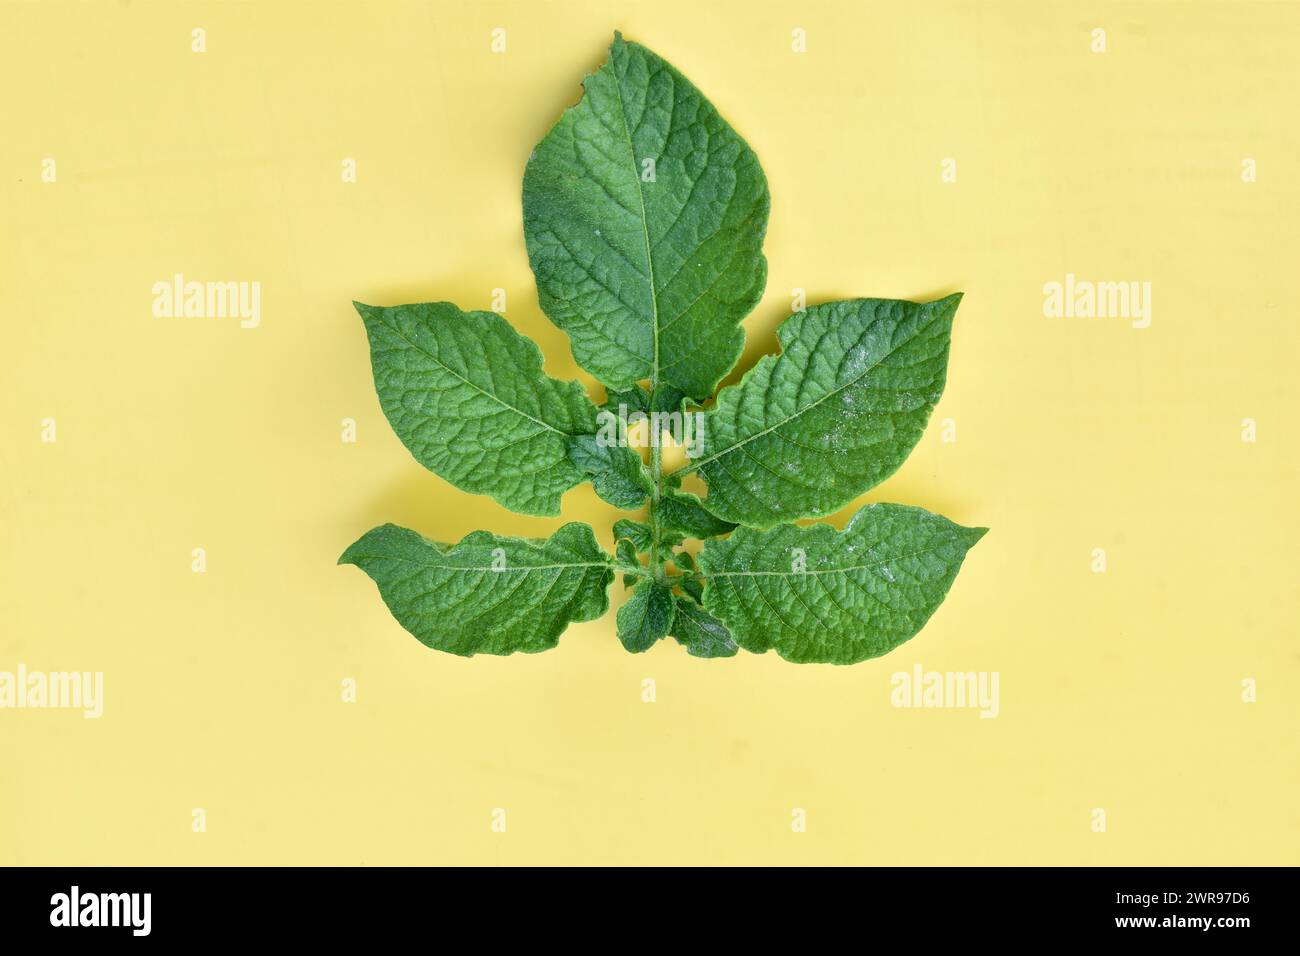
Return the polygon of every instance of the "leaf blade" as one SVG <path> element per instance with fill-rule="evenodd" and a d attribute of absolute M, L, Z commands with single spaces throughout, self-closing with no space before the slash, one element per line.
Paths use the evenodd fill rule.
<path fill-rule="evenodd" d="M 626 519 L 618 519 L 613 526 L 613 532 L 616 540 L 625 539 L 634 547 L 634 553 L 645 552 L 651 547 L 652 539 L 651 528 L 643 522 Z"/>
<path fill-rule="evenodd" d="M 917 634 L 944 599 L 966 555 L 988 529 L 962 527 L 941 516 L 905 505 L 867 505 L 856 513 L 842 533 L 825 524 L 802 527 L 786 524 L 764 531 L 741 527 L 728 538 L 711 540 L 704 546 L 699 563 L 706 577 L 703 606 L 726 624 L 740 647 L 758 654 L 773 649 L 784 659 L 799 663 L 852 663 L 882 655 Z"/>
<path fill-rule="evenodd" d="M 706 539 L 729 532 L 736 527 L 734 523 L 722 520 L 705 508 L 698 497 L 689 492 L 665 490 L 658 502 L 659 515 L 662 526 L 669 531 L 697 539 Z"/>
<path fill-rule="evenodd" d="M 740 355 L 744 337 L 738 323 L 757 303 L 766 281 L 766 261 L 761 251 L 770 203 L 766 181 L 755 154 L 686 78 L 655 53 L 616 34 L 606 63 L 583 80 L 584 98 L 564 114 L 533 152 L 525 172 L 523 194 L 525 239 L 543 311 L 570 336 L 575 360 L 611 389 L 626 390 L 642 379 L 672 385 L 697 398 L 707 398 Z M 653 162 L 653 177 L 647 181 L 647 161 Z"/>
<path fill-rule="evenodd" d="M 584 480 L 584 472 L 569 458 L 573 437 L 595 431 L 595 408 L 578 382 L 561 382 L 543 374 L 541 353 L 535 343 L 516 332 L 500 315 L 488 312 L 463 312 L 451 303 L 437 302 L 385 307 L 354 303 L 365 324 L 371 348 L 372 371 L 381 406 L 395 433 L 420 464 L 464 491 L 489 495 L 509 509 L 527 514 L 558 515 L 562 493 Z"/>
<path fill-rule="evenodd" d="M 388 608 L 400 625 L 426 646 L 457 655 L 533 653 L 552 648 L 569 623 L 595 619 L 608 609 L 607 589 L 614 575 L 610 559 L 599 547 L 590 526 L 576 522 L 563 525 L 550 539 L 536 540 L 504 537 L 477 530 L 452 546 L 430 541 L 413 531 L 389 524 L 368 531 L 341 555 L 338 563 L 358 565 L 376 584 Z"/>
<path fill-rule="evenodd" d="M 639 508 L 654 488 L 646 473 L 641 458 L 627 445 L 609 444 L 599 435 L 580 435 L 572 439 L 569 452 L 571 460 L 591 481 L 598 496 L 608 503 L 623 510 L 632 510 Z"/>
<path fill-rule="evenodd" d="M 636 587 L 631 597 L 619 610 L 616 617 L 617 632 L 620 641 L 628 652 L 642 653 L 669 634 L 672 629 L 675 612 L 675 599 L 670 588 L 653 580 L 642 580 Z"/>
<path fill-rule="evenodd" d="M 722 389 L 714 408 L 705 413 L 704 453 L 674 475 L 699 471 L 710 491 L 701 504 L 720 519 L 764 529 L 780 522 L 832 513 L 897 471 L 919 439 L 945 383 L 952 322 L 961 294 L 926 303 L 860 298 L 813 306 L 786 319 L 778 331 L 781 354 L 762 358 L 736 385 Z"/>
<path fill-rule="evenodd" d="M 673 622 L 672 635 L 681 645 L 685 646 L 690 655 L 701 658 L 731 657 L 736 655 L 738 646 L 724 624 L 690 599 L 678 597 L 676 603 L 676 611 Z"/>

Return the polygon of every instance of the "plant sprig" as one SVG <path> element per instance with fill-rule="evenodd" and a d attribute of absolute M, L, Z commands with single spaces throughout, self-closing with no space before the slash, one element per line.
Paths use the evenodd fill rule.
<path fill-rule="evenodd" d="M 486 494 L 520 514 L 558 515 L 563 492 L 586 480 L 605 502 L 646 517 L 615 522 L 615 555 L 604 553 L 590 527 L 574 521 L 542 541 L 475 532 L 453 546 L 389 524 L 368 532 L 339 558 L 367 571 L 400 624 L 428 646 L 456 654 L 533 652 L 552 648 L 567 625 L 605 614 L 610 584 L 618 574 L 633 592 L 617 614 L 617 634 L 628 651 L 642 652 L 670 634 L 699 658 L 772 650 L 795 662 L 851 663 L 885 653 L 914 635 L 942 602 L 969 548 L 984 534 L 918 508 L 876 503 L 858 510 L 844 530 L 790 522 L 834 513 L 896 471 L 916 443 L 944 387 L 952 323 L 961 295 L 923 303 L 881 299 L 838 300 L 797 310 L 778 329 L 780 354 L 765 356 L 734 385 L 716 391 L 741 354 L 744 337 L 740 324 L 761 298 L 768 272 L 762 249 L 771 198 L 756 155 L 690 82 L 662 58 L 616 34 L 607 63 L 583 80 L 584 94 L 532 152 L 523 178 L 524 235 L 542 309 L 569 336 L 575 360 L 607 388 L 606 401 L 597 408 L 581 385 L 544 375 L 541 351 L 494 312 L 465 312 L 447 301 L 384 307 L 356 304 L 369 336 L 376 391 L 394 431 L 420 463 L 465 491 Z M 687 465 L 665 472 L 662 434 L 690 422 L 696 429 Z M 649 466 L 629 442 L 628 411 L 649 420 Z M 687 475 L 698 475 L 709 491 L 703 499 L 681 489 Z M 689 538 L 706 541 L 697 559 L 682 546 Z"/>

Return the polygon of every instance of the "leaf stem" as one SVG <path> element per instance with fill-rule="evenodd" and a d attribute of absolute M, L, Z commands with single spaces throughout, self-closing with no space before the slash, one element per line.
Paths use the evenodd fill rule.
<path fill-rule="evenodd" d="M 662 494 L 663 480 L 662 453 L 660 436 L 652 431 L 651 438 L 651 466 L 653 486 L 650 508 L 651 542 L 650 555 L 650 564 L 654 579 L 662 584 L 666 577 L 666 573 L 660 547 L 661 533 L 661 525 L 659 513 L 659 505 Z M 651 407 L 655 407 L 657 384 L 652 382 Z"/>
<path fill-rule="evenodd" d="M 616 561 L 612 565 L 616 572 L 634 575 L 640 577 L 646 577 L 650 576 L 650 571 L 639 563 L 635 564 L 629 564 Z"/>

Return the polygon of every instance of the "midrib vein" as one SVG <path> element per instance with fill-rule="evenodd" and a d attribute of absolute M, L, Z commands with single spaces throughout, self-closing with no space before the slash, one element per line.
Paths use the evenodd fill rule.
<path fill-rule="evenodd" d="M 612 569 L 613 565 L 609 562 L 581 562 L 496 568 L 491 566 L 455 565 L 435 564 L 388 554 L 380 554 L 372 555 L 364 554 L 353 556 L 358 559 L 394 561 L 427 569 L 460 571 L 467 572 L 491 572 L 500 574 L 521 573 L 525 574 L 544 570 L 600 567 Z"/>
<path fill-rule="evenodd" d="M 652 407 L 657 398 L 660 381 L 660 333 L 656 285 L 643 186 L 638 170 L 636 153 L 630 132 L 622 78 L 616 65 L 613 72 L 618 90 L 618 99 L 630 164 L 639 202 L 651 306 L 652 354 L 650 381 L 650 400 Z M 650 506 L 651 544 L 652 565 L 658 552 L 660 536 L 659 502 L 662 496 L 663 473 L 661 448 L 658 434 L 652 435 L 651 462 L 653 488 Z M 655 567 L 656 576 L 662 575 L 662 564 Z"/>
<path fill-rule="evenodd" d="M 792 413 L 780 421 L 717 452 L 678 470 L 672 474 L 688 475 L 704 465 L 770 433 L 810 411 L 829 399 L 860 382 L 903 346 L 914 340 L 915 336 L 905 341 L 893 346 L 875 362 L 856 377 L 848 382 L 829 391 L 824 395 Z M 934 319 L 917 331 L 917 336 L 932 324 Z M 743 388 L 745 383 L 743 379 L 737 387 Z M 774 361 L 780 361 L 779 356 Z M 758 368 L 756 367 L 746 377 Z"/>
<path fill-rule="evenodd" d="M 641 214 L 640 219 L 642 227 L 652 313 L 651 322 L 653 351 L 650 380 L 652 394 L 657 387 L 659 378 L 659 329 L 657 295 L 651 247 L 643 188 L 637 166 L 637 160 L 628 122 L 622 79 L 616 67 L 613 71 L 619 94 L 618 98 L 622 123 Z"/>
<path fill-rule="evenodd" d="M 937 552 L 942 547 L 956 542 L 949 541 L 917 551 L 900 554 L 876 563 L 798 572 L 774 571 L 722 571 L 705 574 L 704 578 L 735 577 L 784 577 L 797 578 L 805 576 L 817 576 L 829 574 L 841 574 L 863 570 L 876 570 L 895 562 Z"/>
<path fill-rule="evenodd" d="M 409 338 L 396 326 L 381 320 L 381 324 L 413 349 L 427 357 L 445 371 L 476 391 L 504 407 L 546 429 L 567 437 L 574 437 L 576 433 L 561 430 L 537 418 L 509 403 L 497 395 L 487 391 L 448 366 L 438 357 Z"/>

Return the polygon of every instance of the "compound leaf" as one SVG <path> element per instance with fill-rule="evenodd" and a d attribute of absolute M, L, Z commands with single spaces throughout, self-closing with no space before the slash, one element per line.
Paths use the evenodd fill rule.
<path fill-rule="evenodd" d="M 577 522 L 564 525 L 550 539 L 536 540 L 500 536 L 476 530 L 454 546 L 429 541 L 413 531 L 389 524 L 373 529 L 348 548 L 338 562 L 357 565 L 375 581 L 388 608 L 400 624 L 426 646 L 458 655 L 532 653 L 552 648 L 569 623 L 594 619 L 609 609 L 607 589 L 614 575 L 609 557 L 599 548 L 591 527 Z"/>
<path fill-rule="evenodd" d="M 741 321 L 761 298 L 768 272 L 762 248 L 771 203 L 756 155 L 691 83 L 662 58 L 616 33 L 606 63 L 583 80 L 583 98 L 562 116 L 529 157 L 523 187 L 525 242 L 543 310 L 569 337 L 575 360 L 606 387 L 606 402 L 598 410 L 580 385 L 545 376 L 540 349 L 493 312 L 464 312 L 447 302 L 381 307 L 354 303 L 367 327 L 377 396 L 397 435 L 418 461 L 452 484 L 526 514 L 558 514 L 563 493 L 588 477 L 602 500 L 631 511 L 651 499 L 649 520 L 615 522 L 615 559 L 603 552 L 587 524 L 567 523 L 549 539 L 529 540 L 476 531 L 452 546 L 390 524 L 371 530 L 339 557 L 369 574 L 398 623 L 429 647 L 460 655 L 530 653 L 554 647 L 567 624 L 601 616 L 616 570 L 633 593 L 617 614 L 617 635 L 627 650 L 641 653 L 670 634 L 694 656 L 708 658 L 772 650 L 792 662 L 852 663 L 886 653 L 915 634 L 942 602 L 968 551 L 987 529 L 963 527 L 917 508 L 869 504 L 844 529 L 783 523 L 835 511 L 894 472 L 914 447 L 944 386 L 951 329 L 960 294 L 927 303 L 862 298 L 814 306 L 787 318 L 778 332 L 781 354 L 764 358 L 735 385 L 723 390 L 687 440 L 688 465 L 664 475 L 657 450 L 648 469 L 628 441 L 628 426 L 649 415 L 648 432 L 677 429 L 677 415 L 708 400 L 742 352 Z M 676 547 L 688 537 L 708 539 L 697 561 Z M 704 500 L 682 489 L 692 472 L 709 488 Z"/>
<path fill-rule="evenodd" d="M 706 577 L 704 607 L 726 624 L 739 646 L 758 654 L 772 649 L 789 661 L 847 664 L 882 655 L 916 634 L 942 602 L 968 551 L 988 529 L 963 527 L 922 509 L 892 504 L 871 504 L 857 512 L 842 533 L 825 524 L 802 527 L 785 524 L 766 532 L 740 527 L 729 538 L 708 541 L 698 561 Z"/>
<path fill-rule="evenodd" d="M 686 78 L 653 52 L 616 34 L 606 63 L 583 80 L 584 98 L 565 113 L 530 156 L 523 185 L 524 233 L 543 311 L 570 336 L 575 360 L 609 388 L 626 391 L 641 379 L 674 386 L 698 400 L 709 396 L 740 355 L 744 337 L 738 323 L 757 303 L 766 282 L 766 262 L 761 251 L 770 204 L 765 178 L 755 154 Z"/>
<path fill-rule="evenodd" d="M 961 295 L 922 304 L 895 300 L 856 299 L 813 306 L 786 319 L 778 331 L 781 355 L 764 357 L 736 384 L 720 391 L 715 407 L 706 413 L 703 453 L 675 475 L 698 471 L 709 488 L 702 505 L 721 519 L 762 529 L 784 521 L 834 512 L 896 471 L 918 440 L 944 387 L 952 322 Z"/>

